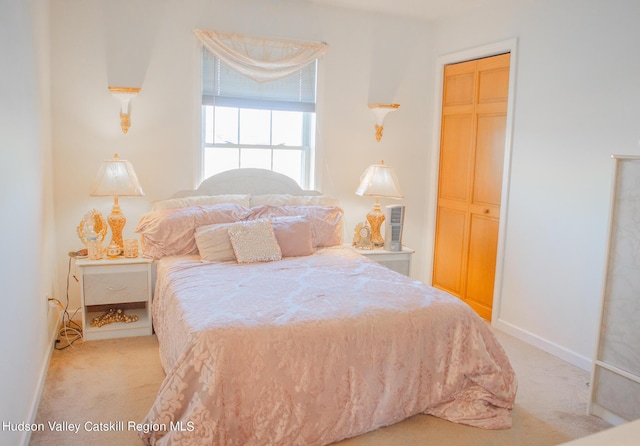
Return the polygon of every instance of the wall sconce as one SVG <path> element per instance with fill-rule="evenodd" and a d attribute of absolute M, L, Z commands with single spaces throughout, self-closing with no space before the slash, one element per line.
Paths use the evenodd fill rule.
<path fill-rule="evenodd" d="M 376 141 L 378 142 L 382 139 L 383 125 L 384 119 L 387 114 L 392 111 L 396 110 L 400 105 L 398 104 L 383 104 L 377 103 L 367 105 L 374 115 L 376 120 L 375 129 L 375 133 Z"/>
<path fill-rule="evenodd" d="M 120 113 L 121 123 L 121 127 L 124 134 L 126 134 L 131 125 L 130 120 L 130 100 L 136 96 L 140 90 L 140 88 L 126 87 L 107 87 L 121 103 L 121 109 Z"/>

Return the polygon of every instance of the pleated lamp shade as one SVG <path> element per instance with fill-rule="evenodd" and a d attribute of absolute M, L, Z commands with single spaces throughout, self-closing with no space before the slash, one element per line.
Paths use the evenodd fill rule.
<path fill-rule="evenodd" d="M 129 161 L 120 159 L 116 153 L 113 159 L 104 160 L 101 164 L 90 194 L 92 196 L 140 196 L 144 195 L 133 167 Z"/>
<path fill-rule="evenodd" d="M 399 185 L 399 182 L 395 170 L 390 166 L 384 164 L 384 160 L 379 164 L 375 164 L 368 167 L 366 171 L 362 174 L 360 184 L 356 192 L 358 196 L 368 196 L 400 199 L 404 197 Z"/>

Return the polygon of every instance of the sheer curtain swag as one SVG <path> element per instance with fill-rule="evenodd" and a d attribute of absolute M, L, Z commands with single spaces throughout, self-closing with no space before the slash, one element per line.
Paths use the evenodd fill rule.
<path fill-rule="evenodd" d="M 328 44 L 293 40 L 252 37 L 240 34 L 196 29 L 194 33 L 206 49 L 234 70 L 260 83 L 278 80 L 289 76 L 298 71 L 324 54 L 328 49 Z"/>

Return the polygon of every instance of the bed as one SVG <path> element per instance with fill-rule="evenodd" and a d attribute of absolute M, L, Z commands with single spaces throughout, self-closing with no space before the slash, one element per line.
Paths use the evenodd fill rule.
<path fill-rule="evenodd" d="M 146 443 L 161 445 L 324 445 L 364 433 L 422 413 L 486 429 L 508 429 L 518 382 L 505 353 L 488 326 L 461 300 L 383 267 L 342 244 L 342 211 L 333 199 L 312 191 L 301 190 L 296 183 L 278 174 L 257 169 L 242 169 L 210 178 L 194 191 L 182 191 L 143 217 L 135 230 L 141 234 L 145 255 L 157 258 L 153 318 L 165 379 L 145 420 L 141 423 L 140 436 Z"/>

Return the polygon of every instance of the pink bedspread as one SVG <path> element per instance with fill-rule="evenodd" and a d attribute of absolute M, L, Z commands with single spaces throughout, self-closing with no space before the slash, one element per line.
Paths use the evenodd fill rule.
<path fill-rule="evenodd" d="M 346 248 L 322 249 L 312 256 L 259 264 L 201 263 L 198 257 L 170 257 L 159 260 L 153 314 L 162 363 L 167 375 L 144 423 L 149 431 L 140 435 L 150 444 L 211 445 L 324 445 L 391 424 L 422 412 L 456 422 L 492 429 L 509 428 L 517 385 L 515 375 L 504 352 L 487 325 L 463 301 L 382 267 Z"/>

